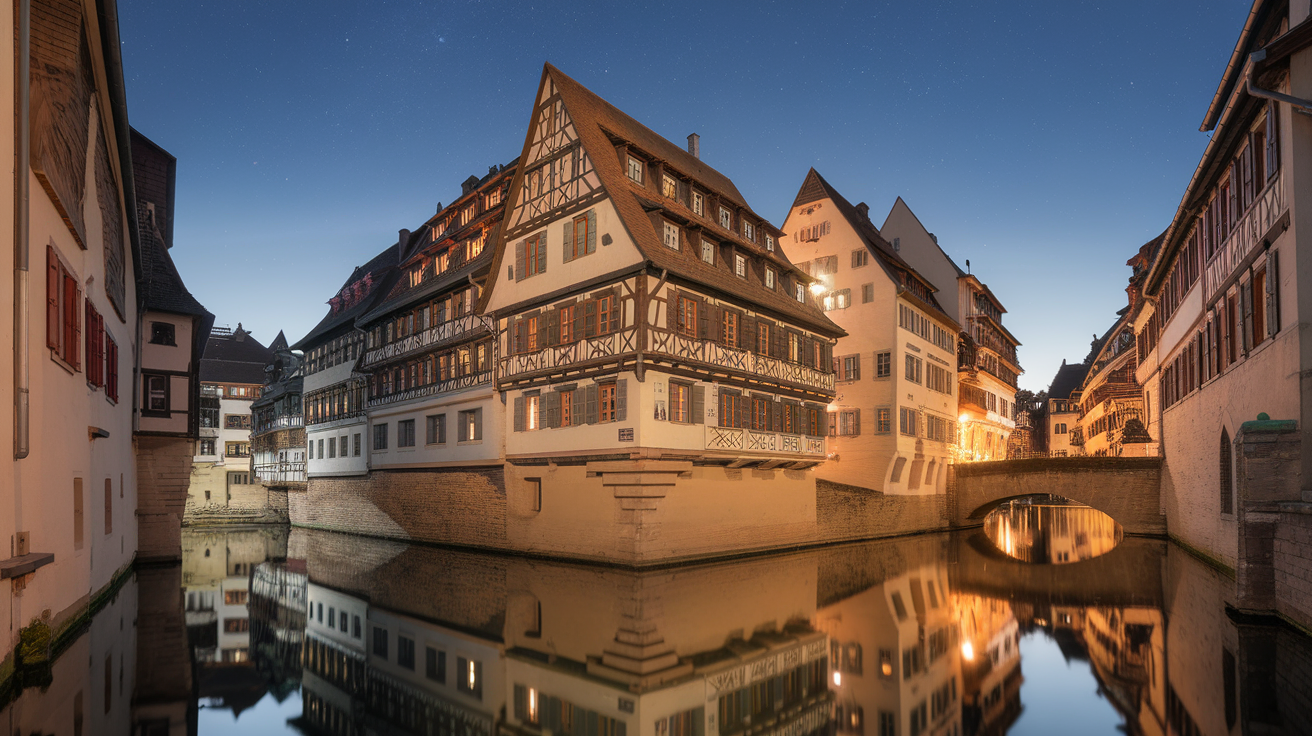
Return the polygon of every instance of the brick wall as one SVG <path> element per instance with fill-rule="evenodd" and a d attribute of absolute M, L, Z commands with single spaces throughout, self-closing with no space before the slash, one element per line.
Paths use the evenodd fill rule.
<path fill-rule="evenodd" d="M 365 476 L 344 478 L 311 478 L 304 490 L 292 489 L 287 492 L 289 516 L 294 525 L 389 538 L 500 549 L 506 548 L 506 496 L 502 468 L 487 469 L 424 471 L 374 471 Z"/>
<path fill-rule="evenodd" d="M 139 559 L 181 559 L 180 531 L 190 482 L 193 446 L 191 441 L 185 438 L 139 436 L 135 440 L 137 447 L 138 511 Z"/>
<path fill-rule="evenodd" d="M 1275 527 L 1274 550 L 1274 590 L 1276 606 L 1279 611 L 1306 628 L 1312 629 L 1312 504 L 1286 504 Z"/>
<path fill-rule="evenodd" d="M 817 479 L 816 496 L 817 538 L 824 541 L 843 541 L 875 538 L 929 531 L 941 531 L 947 528 L 947 495 L 891 495 L 852 486 Z"/>

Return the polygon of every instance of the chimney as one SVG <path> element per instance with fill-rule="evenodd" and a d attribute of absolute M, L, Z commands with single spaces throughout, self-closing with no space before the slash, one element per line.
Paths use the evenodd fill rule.
<path fill-rule="evenodd" d="M 854 207 L 863 220 L 867 222 L 870 222 L 869 213 L 869 205 L 864 202 L 860 202 Z"/>
<path fill-rule="evenodd" d="M 400 228 L 398 236 L 398 240 L 399 250 L 403 250 L 407 245 L 412 231 L 404 228 Z"/>
<path fill-rule="evenodd" d="M 700 137 L 697 133 L 688 134 L 688 152 L 695 158 L 700 159 L 700 149 L 699 145 Z"/>
<path fill-rule="evenodd" d="M 937 236 L 933 233 L 929 234 L 933 242 L 937 245 L 938 243 Z"/>
<path fill-rule="evenodd" d="M 439 201 L 437 204 L 436 211 L 440 213 L 443 209 L 443 203 Z"/>

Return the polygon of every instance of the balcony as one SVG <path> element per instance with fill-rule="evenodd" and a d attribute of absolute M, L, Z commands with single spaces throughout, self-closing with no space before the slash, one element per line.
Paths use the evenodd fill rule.
<path fill-rule="evenodd" d="M 360 368 L 367 368 L 396 359 L 400 359 L 425 350 L 433 346 L 467 336 L 487 331 L 483 321 L 473 315 L 466 315 L 416 333 L 394 342 L 366 352 Z"/>
<path fill-rule="evenodd" d="M 826 438 L 773 432 L 760 432 L 752 430 L 721 427 L 705 425 L 705 449 L 712 451 L 719 451 L 745 455 L 782 455 L 803 456 L 806 463 L 825 460 L 826 456 Z"/>
<path fill-rule="evenodd" d="M 550 346 L 534 352 L 518 353 L 502 358 L 499 379 L 503 380 L 522 375 L 565 368 L 573 365 L 614 356 L 624 352 L 636 352 L 636 331 L 631 328 L 618 332 L 592 338 L 587 338 L 561 345 Z"/>
<path fill-rule="evenodd" d="M 252 468 L 255 478 L 262 482 L 268 483 L 291 482 L 306 482 L 306 463 L 302 461 L 272 461 L 274 462 L 255 463 Z"/>
<path fill-rule="evenodd" d="M 1265 236 L 1288 213 L 1288 200 L 1286 195 L 1285 172 L 1281 172 L 1275 179 L 1259 196 L 1237 223 L 1232 232 L 1207 265 L 1204 272 L 1203 293 L 1205 302 L 1210 302 L 1231 276 L 1262 243 Z"/>
<path fill-rule="evenodd" d="M 287 429 L 300 428 L 304 426 L 304 417 L 300 414 L 294 415 L 284 415 L 277 417 L 272 420 L 259 423 L 256 427 L 254 434 L 261 434 L 272 431 L 283 429 Z"/>
<path fill-rule="evenodd" d="M 722 345 L 716 341 L 699 339 L 672 332 L 651 330 L 652 352 L 666 354 L 681 360 L 689 360 L 747 373 L 785 383 L 792 383 L 823 391 L 833 392 L 835 385 L 835 375 L 792 362 Z"/>

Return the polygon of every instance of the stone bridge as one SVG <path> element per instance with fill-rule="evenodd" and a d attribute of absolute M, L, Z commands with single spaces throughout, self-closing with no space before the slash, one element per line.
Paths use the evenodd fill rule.
<path fill-rule="evenodd" d="M 1161 457 L 1074 457 L 1070 458 L 1042 458 L 954 464 L 947 491 L 947 512 L 950 525 L 955 528 L 982 525 L 984 517 L 1000 504 L 1010 499 L 1039 494 L 1052 494 L 1098 509 L 1118 522 L 1127 534 L 1165 536 L 1166 522 L 1160 499 Z"/>

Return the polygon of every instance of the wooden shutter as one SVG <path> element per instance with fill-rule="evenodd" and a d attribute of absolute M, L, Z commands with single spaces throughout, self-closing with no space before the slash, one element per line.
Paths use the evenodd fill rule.
<path fill-rule="evenodd" d="M 853 412 L 852 433 L 854 436 L 861 435 L 861 409 L 859 408 Z"/>
<path fill-rule="evenodd" d="M 517 432 L 521 432 L 525 431 L 525 400 L 522 395 L 513 398 L 513 431 Z"/>
<path fill-rule="evenodd" d="M 1277 113 L 1278 109 L 1274 102 L 1269 102 L 1267 111 L 1265 151 L 1266 161 L 1266 173 L 1268 177 L 1273 176 L 1279 168 L 1278 123 Z"/>
<path fill-rule="evenodd" d="M 544 273 L 547 267 L 546 256 L 546 242 L 547 240 L 545 231 L 536 236 L 537 247 L 536 250 L 536 273 Z"/>
<path fill-rule="evenodd" d="M 474 435 L 473 440 L 478 441 L 482 440 L 482 408 L 478 408 L 474 410 Z"/>
<path fill-rule="evenodd" d="M 519 684 L 514 685 L 514 710 L 515 718 L 522 722 L 526 720 L 527 687 Z"/>
<path fill-rule="evenodd" d="M 1246 355 L 1253 345 L 1253 303 L 1252 286 L 1251 281 L 1240 285 L 1241 310 L 1242 318 L 1242 347 L 1243 351 Z"/>
<path fill-rule="evenodd" d="M 515 246 L 516 250 L 515 271 L 515 281 L 522 281 L 525 277 L 525 241 L 518 241 Z"/>
<path fill-rule="evenodd" d="M 828 424 L 828 436 L 837 436 L 839 427 L 838 426 L 838 418 L 839 412 L 827 412 Z"/>
<path fill-rule="evenodd" d="M 584 337 L 586 310 L 580 305 L 576 303 L 573 310 L 573 320 L 572 341 L 578 341 Z"/>
<path fill-rule="evenodd" d="M 1266 294 L 1266 325 L 1268 335 L 1275 336 L 1280 329 L 1279 302 L 1279 294 L 1278 251 L 1270 250 L 1267 257 Z"/>
<path fill-rule="evenodd" d="M 562 247 L 563 263 L 570 263 L 574 258 L 574 228 L 573 221 L 569 220 L 564 223 L 564 228 L 562 242 Z"/>
<path fill-rule="evenodd" d="M 737 405 L 737 422 L 735 426 L 742 428 L 746 428 L 751 427 L 751 409 L 752 402 L 750 396 L 745 394 L 740 396 Z"/>
<path fill-rule="evenodd" d="M 585 389 L 576 389 L 571 392 L 572 397 L 571 416 L 571 424 L 576 425 L 583 424 L 585 417 Z"/>
<path fill-rule="evenodd" d="M 587 299 L 584 303 L 583 316 L 584 314 L 584 330 L 583 335 L 586 337 L 594 337 L 597 333 L 597 321 L 598 317 L 597 310 L 597 302 L 592 299 Z"/>
<path fill-rule="evenodd" d="M 555 428 L 560 426 L 561 393 L 551 391 L 544 394 L 542 400 L 545 406 L 545 419 L 544 426 L 550 428 Z"/>
<path fill-rule="evenodd" d="M 752 350 L 756 340 L 756 324 L 755 320 L 743 314 L 739 314 L 739 323 L 738 348 L 744 350 Z"/>
<path fill-rule="evenodd" d="M 616 421 L 625 421 L 627 417 L 627 379 L 621 379 L 616 382 L 615 393 L 616 408 L 615 415 Z"/>
<path fill-rule="evenodd" d="M 692 423 L 697 424 L 704 424 L 704 387 L 695 385 L 691 389 L 692 394 L 691 405 Z"/>
<path fill-rule="evenodd" d="M 697 301 L 698 335 L 699 339 L 713 339 L 714 335 L 712 331 L 714 323 L 712 321 L 712 306 L 704 300 L 699 298 Z"/>
<path fill-rule="evenodd" d="M 118 355 L 117 344 L 110 339 L 107 344 L 106 357 L 106 393 L 111 400 L 117 402 L 118 398 Z"/>
<path fill-rule="evenodd" d="M 79 317 L 80 305 L 80 290 L 77 283 L 71 276 L 65 275 L 64 284 L 66 305 L 64 311 L 65 331 L 64 359 L 77 371 L 80 367 L 80 350 L 81 326 Z"/>
<path fill-rule="evenodd" d="M 548 323 L 549 321 L 549 315 L 544 313 L 536 313 L 537 319 L 537 345 L 539 350 L 546 348 L 548 344 L 547 340 L 549 335 Z"/>
<path fill-rule="evenodd" d="M 59 293 L 60 283 L 58 259 L 52 246 L 47 246 L 47 347 L 54 350 L 59 349 L 62 326 L 60 315 L 60 304 Z"/>
<path fill-rule="evenodd" d="M 595 383 L 586 387 L 585 392 L 585 404 L 584 423 L 589 424 L 597 423 L 598 407 L 598 387 Z"/>
<path fill-rule="evenodd" d="M 843 372 L 843 366 L 840 358 L 832 358 L 832 372 L 835 374 L 836 380 L 842 381 L 846 379 Z"/>
<path fill-rule="evenodd" d="M 596 223 L 597 222 L 595 210 L 588 210 L 586 214 L 587 220 L 587 230 L 586 253 L 590 254 L 596 251 Z"/>
<path fill-rule="evenodd" d="M 553 309 L 543 313 L 541 319 L 547 322 L 547 341 L 546 345 L 558 345 L 560 342 L 560 336 L 559 323 L 560 317 L 558 309 Z"/>

